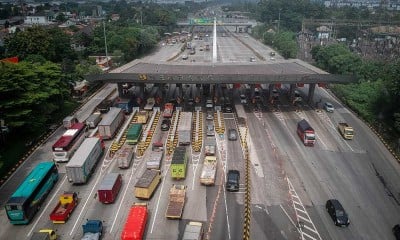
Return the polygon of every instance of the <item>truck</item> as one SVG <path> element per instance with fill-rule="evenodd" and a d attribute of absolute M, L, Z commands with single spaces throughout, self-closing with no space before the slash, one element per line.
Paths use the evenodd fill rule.
<path fill-rule="evenodd" d="M 203 239 L 204 231 L 203 223 L 201 222 L 194 221 L 190 221 L 186 224 L 185 229 L 183 235 L 184 236 L 180 239 L 183 240 L 201 240 Z"/>
<path fill-rule="evenodd" d="M 83 226 L 82 224 L 83 234 L 81 240 L 99 240 L 101 237 L 103 230 L 103 224 L 101 220 L 87 220 L 87 221 Z"/>
<path fill-rule="evenodd" d="M 177 179 L 184 179 L 186 176 L 186 172 L 188 157 L 187 152 L 185 147 L 179 146 L 175 148 L 171 162 L 171 167 L 170 165 L 171 171 L 171 177 Z"/>
<path fill-rule="evenodd" d="M 116 103 L 116 107 L 120 108 L 125 114 L 129 114 L 132 113 L 133 109 L 133 100 L 131 99 L 117 99 Z"/>
<path fill-rule="evenodd" d="M 103 100 L 97 107 L 96 110 L 103 114 L 108 113 L 108 112 L 113 105 L 114 103 L 114 101 L 109 99 L 107 99 Z"/>
<path fill-rule="evenodd" d="M 164 106 L 163 117 L 166 118 L 171 118 L 173 115 L 174 106 L 173 103 L 166 103 Z"/>
<path fill-rule="evenodd" d="M 178 131 L 178 144 L 181 145 L 190 145 L 191 141 L 192 125 L 192 112 L 181 112 L 181 114 L 178 127 L 177 129 Z"/>
<path fill-rule="evenodd" d="M 67 176 L 69 182 L 76 184 L 83 184 L 87 182 L 93 171 L 99 159 L 103 152 L 104 147 L 100 139 L 95 137 L 90 138 L 86 138 L 71 159 L 65 167 Z"/>
<path fill-rule="evenodd" d="M 34 232 L 31 237 L 30 240 L 56 240 L 57 238 L 57 236 L 54 230 L 50 229 L 42 229 L 38 231 L 40 232 Z"/>
<path fill-rule="evenodd" d="M 152 170 L 146 169 L 135 185 L 134 194 L 136 198 L 143 199 L 150 199 L 154 192 L 156 188 L 159 184 L 161 180 L 161 176 L 160 171 L 156 170 Z"/>
<path fill-rule="evenodd" d="M 137 114 L 137 121 L 135 122 L 139 123 L 146 124 L 148 120 L 149 116 L 149 112 L 147 111 L 142 111 L 144 110 L 140 111 Z"/>
<path fill-rule="evenodd" d="M 214 156 L 216 152 L 216 142 L 215 138 L 211 137 L 207 137 L 205 140 L 205 155 L 208 156 Z"/>
<path fill-rule="evenodd" d="M 200 183 L 204 185 L 213 185 L 215 184 L 215 180 L 217 169 L 217 157 L 215 156 L 206 156 L 204 159 L 204 160 L 200 177 Z"/>
<path fill-rule="evenodd" d="M 86 125 L 90 128 L 96 128 L 98 124 L 101 120 L 101 114 L 97 113 L 93 113 L 93 114 L 89 116 L 86 120 Z"/>
<path fill-rule="evenodd" d="M 100 137 L 103 139 L 111 139 L 116 133 L 118 128 L 120 127 L 124 120 L 124 116 L 123 112 L 121 108 L 111 107 L 108 113 L 103 116 L 103 118 L 98 125 L 98 129 Z"/>
<path fill-rule="evenodd" d="M 75 208 L 78 203 L 78 199 L 77 194 L 76 192 L 66 192 L 60 196 L 57 204 L 50 214 L 50 220 L 54 223 L 64 223 L 69 219 L 70 215 Z"/>
<path fill-rule="evenodd" d="M 128 216 L 121 234 L 121 240 L 142 240 L 145 230 L 147 222 L 148 214 L 147 204 L 145 203 L 134 203 L 131 207 L 129 211 Z"/>
<path fill-rule="evenodd" d="M 177 185 L 173 184 L 169 192 L 169 199 L 165 216 L 170 219 L 181 219 L 182 217 L 184 207 L 185 203 L 186 191 L 186 186 L 184 185 Z"/>
<path fill-rule="evenodd" d="M 76 123 L 78 123 L 78 121 L 76 117 L 74 116 L 68 116 L 64 118 L 63 121 L 63 126 L 66 130 L 67 129 L 71 128 L 72 125 Z"/>
<path fill-rule="evenodd" d="M 348 124 L 344 122 L 340 122 L 339 124 L 338 122 L 338 129 L 340 133 L 344 139 L 349 140 L 353 139 L 354 133 L 354 129 Z"/>
<path fill-rule="evenodd" d="M 152 97 L 151 97 L 147 99 L 146 104 L 144 107 L 144 110 L 148 110 L 148 111 L 152 110 L 155 104 L 155 99 Z"/>
<path fill-rule="evenodd" d="M 140 138 L 142 134 L 143 128 L 142 123 L 135 123 L 131 124 L 127 132 L 126 137 L 126 143 L 132 145 L 136 144 L 138 143 Z"/>
<path fill-rule="evenodd" d="M 97 194 L 99 201 L 105 204 L 112 203 L 114 202 L 121 188 L 122 184 L 122 178 L 121 174 L 117 173 L 108 173 L 103 179 L 98 188 Z"/>
<path fill-rule="evenodd" d="M 129 168 L 131 163 L 134 156 L 134 146 L 128 145 L 123 145 L 119 151 L 116 154 L 115 158 L 118 164 L 118 167 L 121 169 L 125 169 Z"/>
<path fill-rule="evenodd" d="M 308 120 L 303 119 L 297 123 L 297 131 L 298 135 L 305 146 L 314 146 L 316 138 L 315 136 L 315 132 L 314 130 L 307 121 Z"/>
<path fill-rule="evenodd" d="M 149 169 L 160 169 L 161 165 L 161 162 L 163 158 L 164 154 L 163 149 L 162 151 L 162 147 L 161 149 L 156 149 L 152 151 L 151 151 L 150 155 L 147 160 L 146 163 L 146 168 Z"/>

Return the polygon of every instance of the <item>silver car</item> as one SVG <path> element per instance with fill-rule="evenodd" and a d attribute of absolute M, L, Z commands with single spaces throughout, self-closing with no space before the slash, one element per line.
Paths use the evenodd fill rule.
<path fill-rule="evenodd" d="M 327 102 L 325 102 L 324 105 L 324 109 L 328 112 L 329 112 L 333 113 L 334 111 L 334 107 L 331 103 Z"/>
<path fill-rule="evenodd" d="M 238 137 L 237 138 L 238 133 L 237 135 L 237 130 L 235 129 L 229 129 L 228 132 L 228 140 L 232 141 L 236 141 Z"/>

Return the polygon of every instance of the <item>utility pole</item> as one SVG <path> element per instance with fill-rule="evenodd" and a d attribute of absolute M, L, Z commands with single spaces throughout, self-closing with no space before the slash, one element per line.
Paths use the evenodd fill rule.
<path fill-rule="evenodd" d="M 105 48 L 106 60 L 106 64 L 109 69 L 109 64 L 108 60 L 109 62 L 108 55 L 107 42 L 106 38 L 105 29 L 105 22 L 103 19 L 103 30 L 104 40 Z"/>
<path fill-rule="evenodd" d="M 280 19 L 281 9 L 279 9 L 278 18 L 278 34 L 280 31 Z"/>

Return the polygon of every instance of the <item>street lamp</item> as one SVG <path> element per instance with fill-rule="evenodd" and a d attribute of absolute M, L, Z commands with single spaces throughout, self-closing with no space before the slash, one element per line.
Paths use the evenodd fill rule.
<path fill-rule="evenodd" d="M 279 9 L 278 16 L 278 34 L 280 30 L 280 19 L 281 9 Z"/>

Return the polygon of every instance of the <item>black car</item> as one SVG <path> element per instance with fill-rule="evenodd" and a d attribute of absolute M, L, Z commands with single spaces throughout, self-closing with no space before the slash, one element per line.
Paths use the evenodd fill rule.
<path fill-rule="evenodd" d="M 164 131 L 168 131 L 170 127 L 171 122 L 172 121 L 168 119 L 164 119 L 161 124 L 161 130 Z"/>
<path fill-rule="evenodd" d="M 229 191 L 233 192 L 239 191 L 239 187 L 240 173 L 238 170 L 229 170 L 227 174 L 226 190 Z"/>
<path fill-rule="evenodd" d="M 228 132 L 228 140 L 232 141 L 236 141 L 237 139 L 237 130 L 235 129 L 229 129 Z"/>
<path fill-rule="evenodd" d="M 336 226 L 345 226 L 347 227 L 350 223 L 348 216 L 343 207 L 339 201 L 335 199 L 331 199 L 326 202 L 326 207 L 327 211 L 333 220 Z"/>
<path fill-rule="evenodd" d="M 400 224 L 396 224 L 392 229 L 392 231 L 396 239 L 396 240 L 400 240 Z"/>

